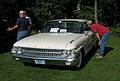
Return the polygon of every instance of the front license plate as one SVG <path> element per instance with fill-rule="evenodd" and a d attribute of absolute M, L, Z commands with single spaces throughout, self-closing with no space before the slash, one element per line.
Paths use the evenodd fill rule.
<path fill-rule="evenodd" d="M 35 64 L 46 64 L 45 61 L 46 60 L 35 60 Z"/>

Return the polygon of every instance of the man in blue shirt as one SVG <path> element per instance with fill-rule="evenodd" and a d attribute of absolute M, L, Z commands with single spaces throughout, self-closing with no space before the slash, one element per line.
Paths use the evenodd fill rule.
<path fill-rule="evenodd" d="M 26 12 L 25 11 L 21 11 L 20 10 L 19 15 L 21 17 L 17 18 L 16 25 L 15 26 L 10 28 L 10 26 L 7 30 L 7 31 L 11 31 L 15 29 L 18 29 L 17 37 L 17 41 L 18 41 L 27 36 L 28 36 L 29 31 L 30 33 L 30 27 L 29 29 L 30 25 L 29 19 L 26 18 Z"/>

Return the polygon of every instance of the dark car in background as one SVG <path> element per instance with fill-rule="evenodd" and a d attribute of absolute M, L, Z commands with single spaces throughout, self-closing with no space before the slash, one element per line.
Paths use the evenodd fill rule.
<path fill-rule="evenodd" d="M 10 50 L 14 42 L 16 41 L 15 38 L 16 34 L 15 36 L 15 32 L 7 32 L 6 30 L 8 27 L 8 23 L 9 25 L 8 20 L 7 18 L 0 18 L 0 52 L 6 51 Z"/>

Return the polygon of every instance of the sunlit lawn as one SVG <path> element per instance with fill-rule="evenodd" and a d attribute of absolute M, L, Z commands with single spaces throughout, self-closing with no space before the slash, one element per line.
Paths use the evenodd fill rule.
<path fill-rule="evenodd" d="M 109 49 L 109 50 L 106 55 L 104 59 L 105 60 L 97 60 L 93 55 L 92 57 L 85 66 L 85 67 L 80 70 L 75 71 L 67 69 L 63 67 L 58 68 L 56 65 L 56 67 L 54 66 L 50 67 L 46 66 L 39 66 L 25 65 L 23 63 L 16 61 L 11 57 L 11 53 L 10 52 L 2 53 L 0 55 L 0 81 L 120 81 L 120 37 L 115 36 L 111 36 L 108 42 L 107 46 Z"/>

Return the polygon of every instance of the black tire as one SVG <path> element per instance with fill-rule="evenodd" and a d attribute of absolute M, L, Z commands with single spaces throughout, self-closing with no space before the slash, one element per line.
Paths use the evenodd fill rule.
<path fill-rule="evenodd" d="M 81 51 L 78 56 L 78 62 L 75 67 L 76 69 L 80 69 L 81 68 L 83 63 L 82 64 L 83 60 L 83 55 Z"/>

